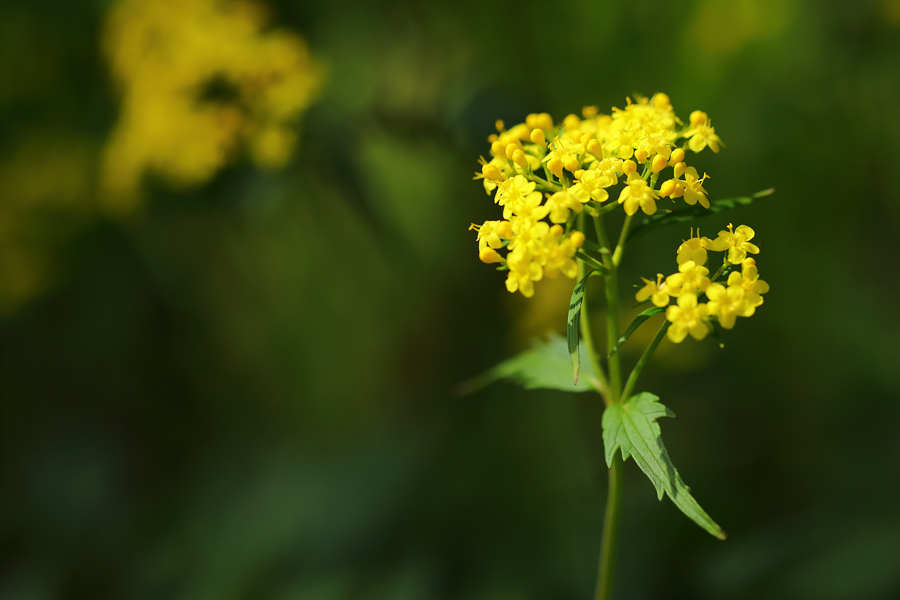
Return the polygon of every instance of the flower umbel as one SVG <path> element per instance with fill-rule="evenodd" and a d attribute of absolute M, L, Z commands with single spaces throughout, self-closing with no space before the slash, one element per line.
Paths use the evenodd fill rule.
<path fill-rule="evenodd" d="M 677 305 L 669 306 L 666 315 L 671 325 L 667 334 L 671 342 L 680 343 L 689 333 L 696 339 L 702 339 L 711 327 L 714 319 L 723 329 L 733 329 L 737 317 L 750 317 L 763 302 L 762 294 L 769 292 L 769 285 L 759 277 L 756 261 L 750 257 L 736 263 L 731 259 L 742 253 L 759 249 L 745 240 L 756 235 L 751 228 L 743 225 L 732 231 L 733 227 L 729 225 L 727 230 L 720 232 L 720 237 L 713 241 L 699 235 L 692 236 L 677 248 L 678 272 L 668 276 L 663 283 L 663 274 L 658 274 L 656 283 L 643 278 L 645 286 L 639 290 L 635 297 L 638 302 L 646 302 L 649 298 L 656 307 L 668 306 L 670 297 L 677 298 Z M 709 271 L 704 265 L 708 259 L 708 251 L 726 252 L 722 267 L 711 280 L 708 276 Z M 732 270 L 728 275 L 725 285 L 714 280 L 736 264 L 740 264 L 740 270 Z M 708 298 L 708 303 L 701 302 Z"/>
<path fill-rule="evenodd" d="M 552 272 L 575 278 L 577 271 L 569 246 L 575 232 L 582 228 L 576 222 L 583 213 L 594 219 L 601 208 L 604 213 L 618 207 L 607 202 L 613 193 L 626 216 L 657 214 L 660 202 L 677 205 L 680 198 L 688 205 L 710 206 L 704 184 L 709 175 L 699 176 L 696 170 L 686 164 L 686 151 L 698 152 L 708 147 L 717 152 L 720 142 L 704 112 L 693 111 L 688 127 L 681 124 L 667 95 L 659 93 L 649 98 L 627 98 L 625 108 L 613 108 L 610 114 L 603 114 L 595 107 L 586 107 L 581 116 L 570 114 L 557 123 L 548 113 L 533 113 L 511 128 L 498 120 L 495 133 L 490 135 L 490 160 L 480 159 L 481 168 L 475 176 L 502 209 L 502 221 L 489 221 L 478 227 L 479 259 L 508 270 L 507 289 L 530 297 L 534 292 L 534 283 Z M 701 267 L 705 262 L 704 254 L 710 242 L 704 238 L 702 242 L 689 242 L 690 249 L 679 253 L 679 264 L 691 259 Z M 500 245 L 493 223 L 509 223 L 508 243 Z M 559 235 L 549 233 L 551 224 L 561 226 Z"/>

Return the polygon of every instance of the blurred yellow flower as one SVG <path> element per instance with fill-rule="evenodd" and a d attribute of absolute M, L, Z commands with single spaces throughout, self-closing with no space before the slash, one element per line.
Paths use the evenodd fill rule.
<path fill-rule="evenodd" d="M 141 179 L 150 172 L 179 187 L 201 184 L 235 157 L 242 141 L 255 164 L 268 168 L 283 165 L 290 157 L 296 137 L 292 124 L 318 93 L 322 77 L 320 66 L 312 59 L 302 38 L 283 30 L 263 31 L 266 21 L 263 6 L 251 0 L 120 0 L 109 12 L 102 45 L 122 100 L 120 117 L 104 151 L 102 186 L 107 209 L 125 213 L 138 203 Z"/>

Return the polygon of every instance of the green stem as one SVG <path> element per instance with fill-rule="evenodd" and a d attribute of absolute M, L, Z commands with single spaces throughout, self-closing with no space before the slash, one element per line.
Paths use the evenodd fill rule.
<path fill-rule="evenodd" d="M 648 346 L 633 369 L 626 382 L 622 394 L 623 400 L 627 400 L 630 396 L 642 371 L 651 358 L 671 324 L 668 320 L 665 320 L 654 338 Z"/>
<path fill-rule="evenodd" d="M 619 266 L 624 250 L 624 245 L 633 215 L 628 215 L 623 224 L 619 239 L 612 258 L 614 265 Z"/>
<path fill-rule="evenodd" d="M 598 214 L 601 215 L 619 208 L 620 205 L 617 202 L 613 201 L 605 206 L 603 206 L 597 210 Z"/>
<path fill-rule="evenodd" d="M 589 360 L 595 372 L 605 404 L 609 404 L 607 399 L 609 394 L 609 385 L 597 356 L 590 323 L 587 298 L 585 297 L 582 303 L 581 313 L 580 328 L 581 336 L 585 344 L 585 349 Z M 578 282 L 584 277 L 587 271 L 585 262 L 579 258 L 578 261 Z M 583 217 L 580 221 L 583 229 Z"/>
<path fill-rule="evenodd" d="M 546 190 L 544 191 L 560 191 L 564 188 L 560 185 L 552 182 L 539 176 L 532 171 L 525 173 L 526 177 L 529 177 Z"/>
<path fill-rule="evenodd" d="M 594 600 L 610 600 L 611 594 L 616 556 L 616 545 L 617 541 L 619 517 L 622 495 L 622 482 L 623 460 L 619 451 L 614 456 L 609 473 L 609 483 L 608 494 L 601 547 L 601 553 L 598 571 L 598 579 Z"/>
<path fill-rule="evenodd" d="M 618 279 L 616 266 L 611 255 L 603 254 L 602 261 L 610 272 L 604 277 L 607 308 L 606 314 L 607 328 L 607 339 L 606 354 L 608 355 L 617 342 L 619 335 L 618 306 Z M 609 387 L 608 404 L 620 401 L 621 381 L 621 368 L 618 352 L 608 360 L 608 369 Z M 611 248 L 601 215 L 597 215 L 593 219 L 599 242 L 603 247 Z"/>
<path fill-rule="evenodd" d="M 622 493 L 622 479 L 623 461 L 620 453 L 616 453 L 610 468 L 608 494 L 601 545 L 595 600 L 609 600 L 612 588 Z M 604 253 L 601 258 L 609 273 L 604 276 L 607 309 L 606 313 L 607 327 L 607 356 L 611 351 L 619 338 L 618 301 L 618 284 L 617 265 L 622 256 L 624 239 L 630 222 L 630 216 L 625 222 L 615 254 Z M 608 382 L 605 400 L 608 406 L 621 400 L 621 369 L 619 353 L 617 353 L 608 360 Z M 599 244 L 606 248 L 611 248 L 601 214 L 593 218 Z"/>

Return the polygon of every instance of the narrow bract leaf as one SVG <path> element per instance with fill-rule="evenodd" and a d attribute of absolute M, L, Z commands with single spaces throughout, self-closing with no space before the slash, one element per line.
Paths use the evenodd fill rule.
<path fill-rule="evenodd" d="M 726 539 L 726 534 L 699 505 L 690 493 L 690 489 L 683 481 L 670 459 L 662 440 L 657 419 L 666 416 L 674 418 L 674 413 L 659 402 L 657 396 L 644 392 L 633 396 L 623 403 L 612 404 L 603 411 L 602 423 L 606 462 L 610 466 L 617 450 L 621 451 L 623 461 L 631 456 L 653 484 L 660 501 L 665 493 L 682 512 L 702 528 L 719 539 Z"/>
<path fill-rule="evenodd" d="M 583 260 L 584 262 L 604 276 L 609 274 L 609 270 L 597 259 L 591 256 L 580 250 L 577 250 L 575 254 L 577 258 Z"/>
<path fill-rule="evenodd" d="M 463 395 L 471 393 L 499 380 L 508 380 L 527 389 L 553 389 L 570 392 L 578 392 L 599 391 L 599 386 L 592 365 L 585 365 L 581 379 L 577 384 L 573 384 L 571 374 L 571 365 L 566 340 L 557 334 L 552 334 L 545 340 L 536 340 L 531 348 L 497 365 L 485 373 L 458 386 L 456 390 L 458 394 Z"/>
<path fill-rule="evenodd" d="M 603 254 L 607 255 L 611 253 L 609 249 L 601 246 L 597 243 L 587 238 L 583 243 L 582 250 L 593 253 L 598 254 Z"/>
<path fill-rule="evenodd" d="M 629 244 L 651 231 L 670 225 L 685 222 L 690 222 L 702 217 L 727 211 L 742 206 L 752 204 L 754 200 L 773 194 L 776 189 L 770 188 L 748 196 L 723 199 L 711 201 L 709 209 L 703 208 L 700 204 L 666 212 L 659 212 L 652 216 L 648 217 L 641 223 L 630 230 L 625 243 Z"/>
<path fill-rule="evenodd" d="M 619 349 L 627 340 L 639 327 L 643 323 L 650 318 L 656 315 L 666 311 L 666 307 L 660 307 L 652 306 L 639 314 L 632 322 L 621 337 L 617 341 L 609 355 L 609 358 L 616 354 Z"/>
<path fill-rule="evenodd" d="M 571 296 L 567 320 L 567 344 L 573 372 L 573 380 L 577 386 L 580 363 L 580 319 L 586 284 L 590 277 L 600 273 L 592 270 L 587 273 L 576 285 Z"/>

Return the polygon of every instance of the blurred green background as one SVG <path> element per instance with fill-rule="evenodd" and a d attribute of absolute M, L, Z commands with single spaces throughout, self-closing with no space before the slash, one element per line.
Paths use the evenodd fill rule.
<path fill-rule="evenodd" d="M 633 93 L 667 92 L 682 119 L 696 108 L 708 112 L 727 149 L 697 158 L 713 199 L 775 187 L 777 194 L 739 212 L 698 222 L 708 236 L 731 221 L 754 226 L 762 251 L 757 261 L 772 290 L 753 319 L 739 322 L 720 351 L 712 342 L 665 345 L 638 387 L 657 393 L 681 418 L 662 424 L 670 454 L 700 502 L 731 536 L 719 543 L 679 514 L 628 461 L 616 591 L 617 598 L 876 600 L 900 597 L 900 377 L 899 196 L 892 176 L 900 162 L 900 2 L 777 1 L 593 2 L 331 2 L 267 0 L 270 27 L 301 35 L 324 74 L 319 95 L 298 121 L 298 143 L 284 169 L 260 168 L 241 151 L 204 183 L 182 188 L 150 176 L 138 208 L 124 214 L 106 210 L 100 191 L 103 150 L 123 110 L 100 41 L 111 2 L 5 0 L 0 7 L 0 256 L 2 359 L 0 363 L 0 598 L 11 600 L 64 598 L 271 599 L 584 599 L 592 595 L 606 488 L 598 398 L 496 386 L 459 398 L 453 387 L 512 354 L 549 328 L 563 331 L 569 287 L 540 286 L 532 301 L 505 292 L 502 275 L 478 262 L 470 223 L 496 217 L 496 208 L 472 177 L 497 117 L 516 124 L 529 112 L 547 111 L 559 119 L 590 104 L 607 111 Z M 675 228 L 645 242 L 626 259 L 623 287 L 674 265 L 674 248 L 689 232 Z"/>

